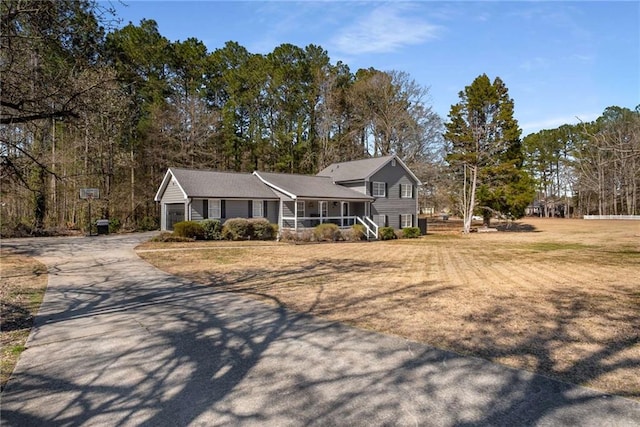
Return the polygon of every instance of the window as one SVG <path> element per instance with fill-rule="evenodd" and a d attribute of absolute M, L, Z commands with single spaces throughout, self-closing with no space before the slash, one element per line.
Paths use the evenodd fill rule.
<path fill-rule="evenodd" d="M 264 216 L 263 209 L 263 200 L 253 200 L 252 203 L 252 217 L 255 218 L 260 218 Z"/>
<path fill-rule="evenodd" d="M 328 205 L 326 201 L 320 201 L 318 202 L 318 206 L 319 214 L 323 217 L 327 217 L 328 215 Z"/>
<path fill-rule="evenodd" d="M 385 227 L 386 225 L 386 215 L 373 215 L 373 220 L 377 226 L 378 225 L 380 227 Z"/>
<path fill-rule="evenodd" d="M 401 193 L 400 197 L 403 198 L 412 198 L 413 196 L 413 186 L 410 184 L 401 184 Z"/>
<path fill-rule="evenodd" d="M 304 217 L 305 211 L 305 202 L 303 201 L 297 201 L 297 216 L 300 217 L 300 216 Z"/>
<path fill-rule="evenodd" d="M 401 228 L 406 228 L 411 227 L 413 226 L 412 215 L 413 214 L 402 214 L 401 217 Z"/>
<path fill-rule="evenodd" d="M 391 164 L 392 167 L 395 167 L 396 165 L 396 159 L 394 159 L 396 158 L 392 159 Z"/>
<path fill-rule="evenodd" d="M 386 193 L 385 188 L 386 186 L 384 182 L 373 182 L 373 188 L 372 195 L 375 197 L 386 197 Z"/>
<path fill-rule="evenodd" d="M 208 218 L 220 219 L 221 217 L 221 200 L 217 199 L 211 199 L 209 200 L 208 201 Z"/>

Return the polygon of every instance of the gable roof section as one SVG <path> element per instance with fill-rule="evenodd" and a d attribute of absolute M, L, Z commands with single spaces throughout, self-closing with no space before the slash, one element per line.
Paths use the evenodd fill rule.
<path fill-rule="evenodd" d="M 223 172 L 204 170 L 193 170 L 174 168 L 169 168 L 155 198 L 159 202 L 170 180 L 171 176 L 175 178 L 186 197 L 195 198 L 253 199 L 262 199 L 277 200 L 278 196 L 268 187 L 261 182 L 256 176 L 247 173 Z"/>
<path fill-rule="evenodd" d="M 367 201 L 374 199 L 364 194 L 346 187 L 334 184 L 330 177 L 288 174 L 256 171 L 254 175 L 259 178 L 266 184 L 294 199 L 301 198 L 326 199 L 354 200 Z"/>
<path fill-rule="evenodd" d="M 394 159 L 400 164 L 415 181 L 419 185 L 423 184 L 404 163 L 402 160 L 395 155 L 386 156 L 363 159 L 352 161 L 337 163 L 333 163 L 318 173 L 317 176 L 331 177 L 334 182 L 338 183 L 342 182 L 368 180 L 373 175 Z"/>
<path fill-rule="evenodd" d="M 171 169 L 168 169 L 154 198 L 154 201 L 158 202 L 161 201 L 163 195 L 168 185 L 173 177 L 172 172 L 171 174 Z M 180 185 L 178 182 L 178 186 L 183 194 L 183 195 L 186 199 L 188 197 L 184 190 Z"/>

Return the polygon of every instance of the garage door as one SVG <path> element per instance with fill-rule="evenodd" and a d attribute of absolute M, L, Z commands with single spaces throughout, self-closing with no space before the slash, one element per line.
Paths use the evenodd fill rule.
<path fill-rule="evenodd" d="M 179 204 L 166 204 L 166 229 L 173 231 L 173 225 L 178 222 L 184 221 L 185 217 L 185 205 L 181 203 Z"/>

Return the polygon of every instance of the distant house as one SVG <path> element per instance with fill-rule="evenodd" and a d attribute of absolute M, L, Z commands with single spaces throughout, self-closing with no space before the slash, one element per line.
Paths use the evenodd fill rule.
<path fill-rule="evenodd" d="M 264 218 L 279 225 L 280 230 L 289 229 L 296 230 L 314 227 L 321 223 L 331 222 L 341 227 L 349 227 L 356 223 L 364 225 L 369 236 L 377 236 L 378 227 L 385 226 L 400 228 L 416 226 L 418 213 L 417 188 L 422 184 L 397 156 L 380 157 L 332 164 L 314 176 L 255 171 L 254 174 L 169 168 L 154 198 L 161 206 L 161 230 L 172 230 L 174 223 L 185 220 L 218 219 L 222 221 L 231 218 Z"/>

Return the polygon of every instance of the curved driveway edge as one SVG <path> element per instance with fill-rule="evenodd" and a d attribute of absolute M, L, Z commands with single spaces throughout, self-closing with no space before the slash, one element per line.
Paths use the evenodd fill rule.
<path fill-rule="evenodd" d="M 1 397 L 1 421 L 6 426 L 70 425 L 146 425 L 151 426 L 224 425 L 322 426 L 333 425 L 407 425 L 432 426 L 527 425 L 640 426 L 640 402 L 610 395 L 397 338 L 356 329 L 294 313 L 237 295 L 190 283 L 157 270 L 136 256 L 132 248 L 149 234 L 82 238 L 55 238 L 3 241 L 1 245 L 36 257 L 49 267 L 49 285 L 34 327 L 14 373 Z"/>

